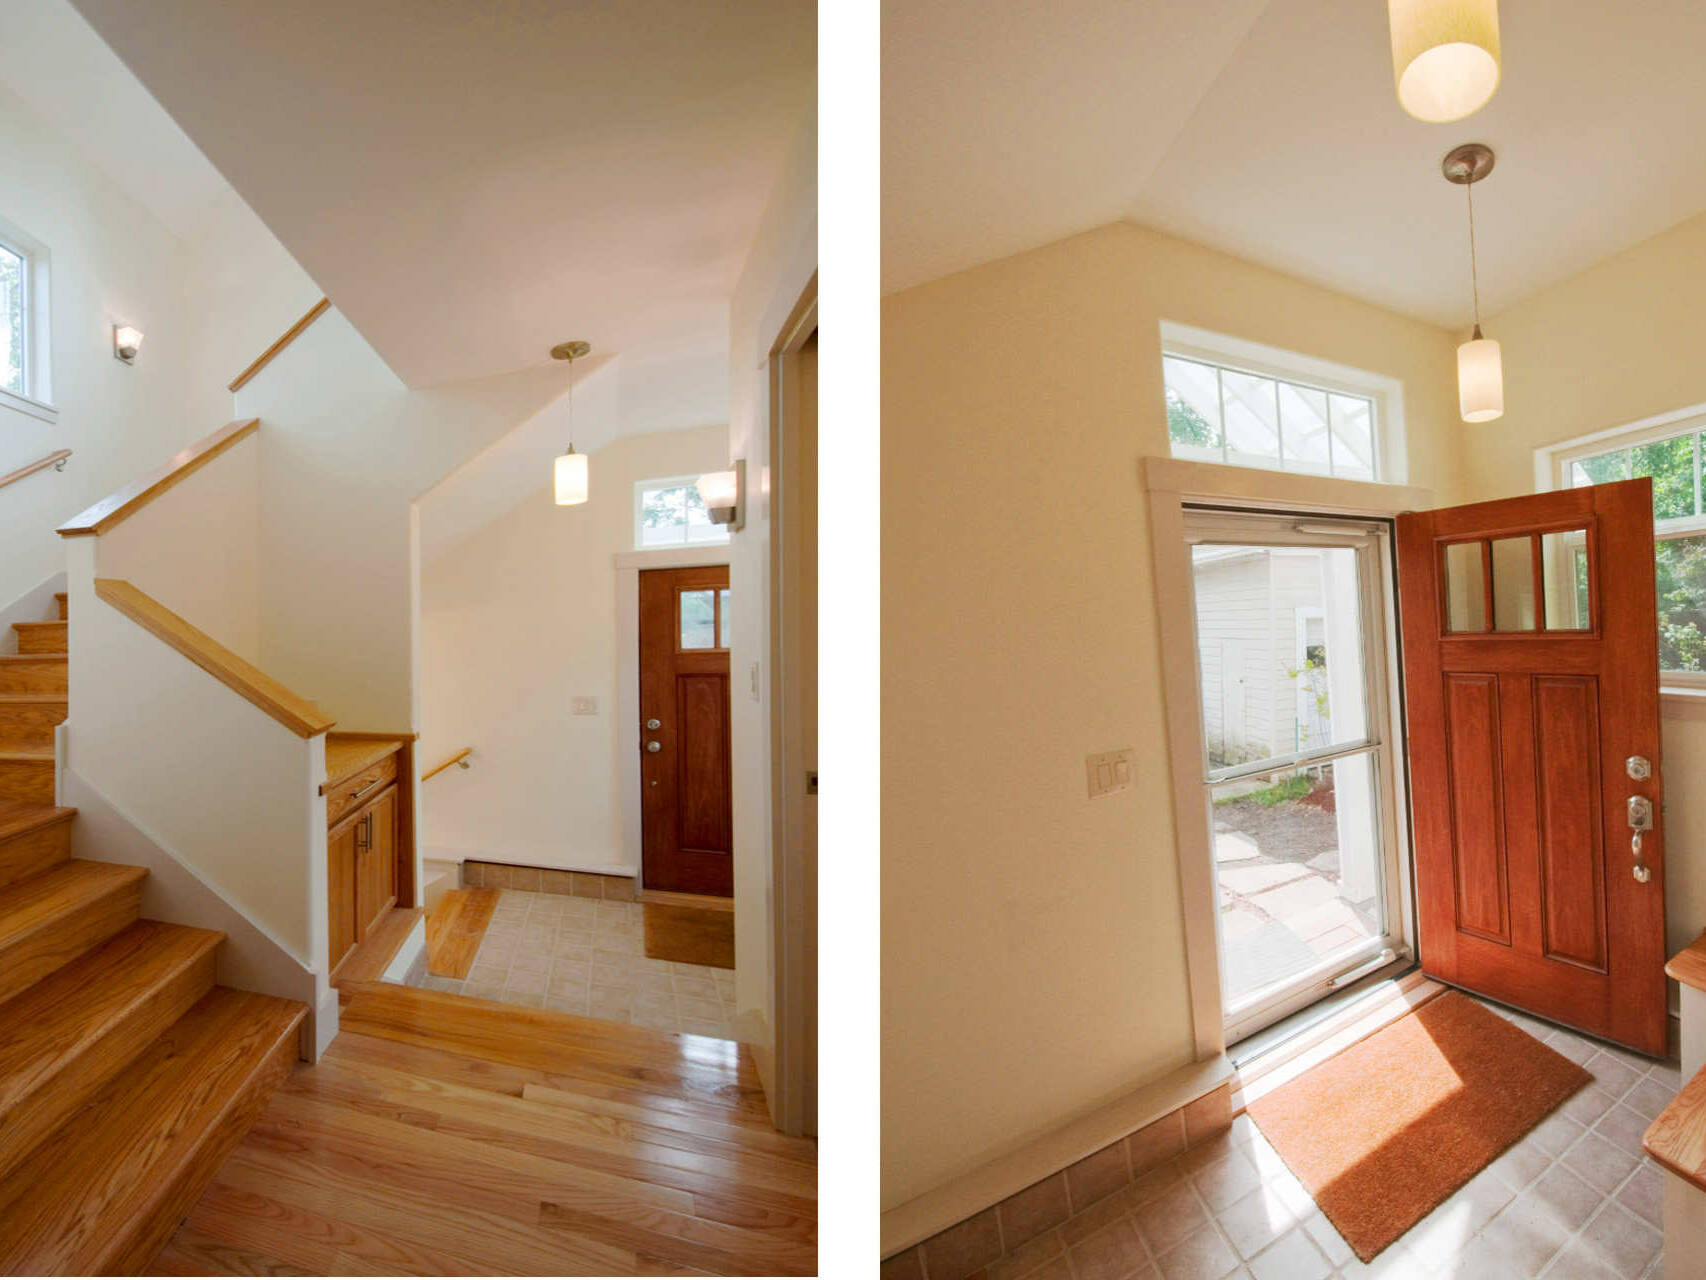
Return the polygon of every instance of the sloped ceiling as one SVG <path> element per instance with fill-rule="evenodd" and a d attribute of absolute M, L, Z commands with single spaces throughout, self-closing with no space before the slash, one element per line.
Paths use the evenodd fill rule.
<path fill-rule="evenodd" d="M 1462 141 L 1486 141 L 1499 154 L 1496 172 L 1475 191 L 1484 314 L 1500 309 L 1706 208 L 1706 80 L 1706 5 L 1680 0 L 1609 6 L 1598 0 L 1501 0 L 1503 82 L 1484 110 L 1457 124 L 1428 125 L 1406 116 L 1394 97 L 1385 6 L 1376 0 L 1150 0 L 1086 0 L 1069 7 L 1014 0 L 949 0 L 926 6 L 891 0 L 884 5 L 884 289 L 899 289 L 1123 217 L 1241 256 L 1446 328 L 1467 327 L 1469 292 L 1464 193 L 1439 176 L 1440 157 Z"/>

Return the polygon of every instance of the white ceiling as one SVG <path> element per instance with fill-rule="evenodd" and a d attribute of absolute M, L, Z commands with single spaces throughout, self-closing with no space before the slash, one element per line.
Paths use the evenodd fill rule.
<path fill-rule="evenodd" d="M 1385 6 L 1376 0 L 1085 0 L 1066 8 L 1019 0 L 942 0 L 927 6 L 888 0 L 884 10 L 884 290 L 892 291 L 1126 217 L 1446 327 L 1468 326 L 1469 292 L 1464 192 L 1439 176 L 1439 158 L 1461 141 L 1487 141 L 1499 155 L 1496 172 L 1475 190 L 1484 313 L 1492 313 L 1706 208 L 1706 74 L 1706 4 L 1685 0 L 1607 6 L 1602 0 L 1501 0 L 1503 82 L 1490 105 L 1462 122 L 1429 126 L 1405 115 L 1394 96 Z"/>
<path fill-rule="evenodd" d="M 623 398 L 656 419 L 626 427 L 654 431 L 727 420 L 727 304 L 789 144 L 814 108 L 815 8 L 809 0 L 518 0 L 495 6 L 456 0 L 296 0 L 286 4 L 216 0 L 74 0 L 85 16 L 403 380 L 415 387 L 504 373 L 543 363 L 554 342 L 579 337 L 650 376 L 623 387 Z"/>

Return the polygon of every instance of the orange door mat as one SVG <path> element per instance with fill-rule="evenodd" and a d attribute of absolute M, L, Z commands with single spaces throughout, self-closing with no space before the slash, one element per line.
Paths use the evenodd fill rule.
<path fill-rule="evenodd" d="M 733 911 L 665 905 L 647 902 L 643 906 L 645 955 L 651 958 L 728 969 L 735 968 L 733 921 Z"/>
<path fill-rule="evenodd" d="M 1363 1262 L 1370 1261 L 1591 1079 L 1582 1068 L 1470 998 L 1450 991 L 1253 1103 L 1247 1113 Z"/>

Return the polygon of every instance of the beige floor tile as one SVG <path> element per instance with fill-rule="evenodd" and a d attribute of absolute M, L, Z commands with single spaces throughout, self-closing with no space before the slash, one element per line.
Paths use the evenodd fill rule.
<path fill-rule="evenodd" d="M 690 975 L 685 974 L 674 977 L 674 989 L 678 994 L 706 999 L 718 999 L 718 988 L 714 979 L 701 975 Z"/>
<path fill-rule="evenodd" d="M 1635 1155 L 1620 1149 L 1596 1133 L 1588 1133 L 1563 1157 L 1563 1164 L 1604 1195 L 1612 1193 L 1638 1164 L 1638 1159 Z"/>
<path fill-rule="evenodd" d="M 1192 1176 L 1192 1181 L 1211 1211 L 1218 1212 L 1262 1186 L 1263 1180 L 1252 1160 L 1237 1145 L 1227 1144 L 1226 1154 L 1220 1159 L 1196 1170 Z"/>
<path fill-rule="evenodd" d="M 1596 1254 L 1621 1277 L 1637 1277 L 1662 1246 L 1662 1234 L 1650 1224 L 1615 1203 L 1608 1203 L 1582 1231 L 1581 1238 L 1591 1246 Z"/>
<path fill-rule="evenodd" d="M 1187 1182 L 1181 1181 L 1136 1210 L 1134 1218 L 1153 1254 L 1159 1255 L 1208 1223 L 1208 1215 L 1193 1187 Z"/>
<path fill-rule="evenodd" d="M 1237 1253 L 1247 1260 L 1263 1250 L 1296 1224 L 1296 1218 L 1290 1207 L 1278 1196 L 1262 1187 L 1217 1213 L 1215 1217 L 1222 1231 Z"/>
<path fill-rule="evenodd" d="M 505 984 L 506 994 L 522 994 L 543 996 L 548 986 L 549 976 L 546 972 L 520 970 L 512 968 Z"/>
<path fill-rule="evenodd" d="M 1596 1083 L 1614 1098 L 1619 1098 L 1641 1077 L 1642 1073 L 1601 1048 L 1583 1065 L 1593 1076 Z"/>
<path fill-rule="evenodd" d="M 1255 1280 L 1326 1280 L 1334 1268 L 1302 1228 L 1293 1228 L 1249 1263 L 1249 1269 Z"/>
<path fill-rule="evenodd" d="M 515 971 L 548 972 L 552 966 L 552 952 L 519 947 L 510 963 L 510 970 Z"/>
<path fill-rule="evenodd" d="M 1163 1280 L 1220 1280 L 1238 1269 L 1239 1261 L 1235 1253 L 1212 1225 L 1204 1225 L 1187 1235 L 1184 1239 L 1156 1258 L 1156 1265 Z"/>
<path fill-rule="evenodd" d="M 729 1024 L 724 1021 L 681 1017 L 680 1022 L 682 1031 L 688 1034 L 721 1039 L 732 1039 L 733 1033 Z"/>

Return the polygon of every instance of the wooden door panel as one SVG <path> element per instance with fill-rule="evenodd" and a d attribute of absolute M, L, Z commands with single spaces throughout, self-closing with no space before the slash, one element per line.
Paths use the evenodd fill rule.
<path fill-rule="evenodd" d="M 1658 725 L 1656 608 L 1650 480 L 1635 480 L 1399 517 L 1397 537 L 1420 960 L 1430 975 L 1655 1055 L 1665 1052 L 1663 837 Z M 1624 803 L 1631 794 L 1651 799 L 1656 827 L 1642 841 L 1647 882 L 1636 878 Z M 1651 779 L 1631 779 L 1624 762 L 1637 754 L 1653 763 Z M 1493 540 L 1507 548 L 1490 577 Z M 1482 591 L 1482 608 L 1467 611 L 1461 602 Z M 1459 624 L 1477 629 L 1448 631 L 1454 600 Z M 1519 618 L 1524 630 L 1500 630 Z"/>
<path fill-rule="evenodd" d="M 357 943 L 356 909 L 356 838 L 354 827 L 352 823 L 328 836 L 328 952 L 329 970 L 335 970 Z"/>
<path fill-rule="evenodd" d="M 1455 845 L 1452 871 L 1457 929 L 1492 939 L 1509 942 L 1509 898 L 1502 814 L 1498 677 L 1484 674 L 1453 674 L 1445 679 L 1446 732 L 1445 750 L 1450 782 L 1451 824 Z"/>
<path fill-rule="evenodd" d="M 732 896 L 732 802 L 729 658 L 723 605 L 729 578 L 726 565 L 687 569 L 643 571 L 640 575 L 639 607 L 643 885 L 649 889 Z M 683 626 L 683 596 L 701 611 L 708 597 L 712 603 L 713 625 L 707 629 L 702 612 L 696 613 L 694 626 Z"/>

